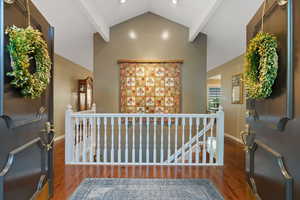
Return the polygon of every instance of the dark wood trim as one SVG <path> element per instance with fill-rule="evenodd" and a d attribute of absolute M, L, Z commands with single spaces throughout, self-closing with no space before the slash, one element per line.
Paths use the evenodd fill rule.
<path fill-rule="evenodd" d="M 41 142 L 41 138 L 36 138 L 31 141 L 15 149 L 10 152 L 5 166 L 0 173 L 0 200 L 4 200 L 4 181 L 5 177 L 8 173 L 12 167 L 14 163 L 15 159 L 15 155 L 16 155 L 22 152 L 35 144 L 37 144 Z M 41 144 L 40 146 L 42 148 L 43 148 Z"/>
<path fill-rule="evenodd" d="M 47 182 L 43 185 L 41 185 L 42 187 L 37 191 L 33 197 L 34 200 L 44 200 L 48 199 L 47 200 L 49 199 L 48 195 L 49 191 L 49 187 L 50 187 L 48 183 Z"/>
<path fill-rule="evenodd" d="M 261 199 L 261 198 L 257 190 L 257 189 L 254 177 L 255 175 L 255 166 L 254 162 L 255 158 L 255 153 L 258 148 L 260 148 L 267 152 L 272 156 L 276 158 L 277 164 L 280 170 L 281 174 L 285 180 L 285 200 L 293 200 L 294 198 L 294 182 L 293 178 L 290 174 L 286 168 L 284 160 L 284 158 L 281 154 L 277 152 L 267 145 L 262 142 L 258 140 L 255 140 L 253 144 L 250 146 L 248 146 L 250 151 L 248 152 L 250 155 L 250 165 L 249 169 L 250 169 L 249 173 L 249 177 L 252 189 L 257 199 Z"/>
<path fill-rule="evenodd" d="M 50 102 L 49 109 L 49 119 L 48 119 L 51 124 L 55 123 L 54 122 L 54 114 L 53 116 L 54 108 L 54 100 L 53 102 L 54 94 L 54 72 L 55 68 L 54 59 L 54 27 L 50 26 L 49 27 L 49 31 L 48 29 L 49 35 L 51 39 L 48 44 L 49 54 L 51 58 L 52 65 L 51 66 L 51 75 L 49 89 L 50 87 L 49 97 L 48 101 Z"/>
<path fill-rule="evenodd" d="M 54 92 L 54 79 L 53 77 L 55 68 L 54 59 L 54 36 L 55 32 L 54 31 L 54 27 L 50 26 L 49 27 L 49 33 L 51 40 L 50 42 L 49 40 L 49 53 L 51 56 L 52 65 L 51 74 L 51 80 L 50 85 L 51 83 L 49 94 L 49 103 L 50 101 L 49 110 L 49 119 L 48 119 L 51 125 L 53 125 L 54 121 L 54 115 L 53 117 L 54 107 L 53 102 Z M 47 165 L 48 163 L 47 169 L 48 167 L 47 174 L 47 179 L 48 183 L 43 187 L 47 187 L 47 193 L 49 194 L 49 198 L 52 198 L 54 194 L 54 187 L 53 180 L 54 176 L 53 163 L 54 158 L 53 155 L 53 151 L 54 145 L 52 144 L 51 148 L 47 153 Z M 55 136 L 55 132 L 52 132 L 48 134 L 48 138 L 47 139 L 49 144 Z M 41 187 L 40 191 L 41 193 L 42 189 Z"/>
<path fill-rule="evenodd" d="M 0 200 L 4 200 L 4 183 L 5 177 L 13 166 L 15 159 L 15 155 L 16 155 L 22 152 L 32 146 L 36 144 L 38 144 L 42 151 L 42 154 L 44 154 L 46 150 L 40 137 L 38 137 L 27 143 L 15 149 L 10 152 L 5 166 L 0 173 Z M 42 172 L 43 173 L 41 176 L 35 193 L 33 194 L 32 198 L 33 200 L 35 196 L 39 194 L 42 189 L 44 182 L 46 182 L 46 178 L 48 179 L 49 185 L 47 183 L 47 187 L 49 187 L 49 197 L 53 197 L 53 148 L 53 144 L 52 142 L 52 147 L 48 153 L 48 167 L 47 178 L 45 174 L 47 172 L 46 171 L 44 163 L 46 162 L 42 161 L 42 166 L 41 164 Z M 52 131 L 48 136 L 50 141 L 51 141 L 54 136 Z M 46 156 L 41 156 L 42 159 L 46 158 L 44 157 Z"/>
<path fill-rule="evenodd" d="M 287 11 L 288 25 L 287 30 L 288 28 L 287 39 L 287 89 L 287 111 L 286 116 L 289 120 L 294 118 L 294 6 L 294 2 L 293 0 L 289 0 L 287 6 Z"/>
<path fill-rule="evenodd" d="M 27 12 L 26 3 L 25 1 L 15 0 L 14 1 L 14 2 L 10 4 L 6 3 L 4 3 L 8 6 L 12 6 L 14 4 L 16 5 L 16 9 L 17 7 L 21 13 L 22 12 L 25 18 L 27 19 L 28 17 Z M 40 27 L 38 21 L 34 18 L 31 17 L 31 25 L 36 25 L 34 26 Z M 33 3 L 34 2 L 29 1 L 30 10 L 33 11 L 33 9 L 31 8 L 35 7 Z M 44 18 L 42 19 L 46 21 L 48 21 L 41 15 L 40 17 Z M 38 28 L 39 30 L 41 29 L 39 28 Z M 32 17 L 32 12 L 31 15 Z M 5 0 L 1 0 L 3 1 Z"/>
<path fill-rule="evenodd" d="M 51 144 L 51 148 L 50 149 L 48 152 L 48 169 L 47 174 L 49 189 L 49 197 L 52 198 L 54 194 L 54 149 L 54 141 L 52 144 L 51 143 L 55 136 L 54 137 L 54 132 L 50 132 L 48 135 L 48 144 L 49 144 Z"/>
<path fill-rule="evenodd" d="M 4 115 L 3 114 L 3 106 L 4 82 L 4 1 L 2 0 L 0 2 L 0 95 L 0 116 Z"/>
<path fill-rule="evenodd" d="M 125 63 L 178 63 L 183 64 L 184 62 L 184 60 L 182 59 L 166 60 L 147 60 L 131 59 L 120 59 L 116 62 L 118 62 L 118 64 Z"/>
<path fill-rule="evenodd" d="M 276 130 L 283 132 L 288 122 L 294 118 L 294 0 L 288 0 L 287 4 L 281 5 L 275 0 L 270 0 L 266 6 L 266 12 L 264 16 L 265 19 L 271 17 L 273 12 L 277 9 L 287 9 L 287 36 L 286 34 L 287 40 L 287 52 L 286 57 L 287 55 L 286 68 L 286 101 L 284 106 L 286 110 L 285 112 L 276 125 L 273 125 Z M 254 37 L 256 33 L 260 31 L 262 21 L 261 20 L 261 14 L 263 10 L 263 4 L 259 10 L 257 15 L 253 17 L 247 27 L 247 41 Z"/>
<path fill-rule="evenodd" d="M 94 82 L 92 77 L 88 76 L 87 78 L 78 80 L 77 97 L 78 101 L 77 105 L 77 109 L 78 111 L 91 110 L 94 102 L 94 91 L 93 93 L 94 86 Z M 89 108 L 88 106 L 88 92 L 87 94 L 88 84 L 91 88 L 91 93 L 92 91 L 91 98 L 91 104 Z M 81 99 L 81 94 L 84 94 L 85 96 L 84 107 L 85 108 L 81 109 L 82 104 Z M 81 87 L 84 86 L 84 91 L 81 91 Z"/>
<path fill-rule="evenodd" d="M 42 175 L 39 180 L 38 184 L 37 189 L 32 198 L 32 199 L 36 199 L 39 195 L 42 189 L 43 189 L 44 183 L 46 180 L 46 176 L 44 175 Z M 47 195 L 48 197 L 48 194 Z"/>

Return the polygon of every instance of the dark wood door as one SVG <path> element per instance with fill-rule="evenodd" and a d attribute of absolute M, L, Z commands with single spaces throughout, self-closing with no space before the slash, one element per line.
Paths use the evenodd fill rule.
<path fill-rule="evenodd" d="M 247 107 L 249 115 L 247 119 L 250 126 L 250 134 L 248 142 L 251 148 L 247 155 L 247 159 L 246 164 L 249 175 L 249 182 L 257 195 L 258 199 L 269 200 L 285 200 L 300 199 L 300 172 L 299 168 L 300 164 L 299 148 L 300 144 L 300 90 L 297 88 L 300 84 L 300 42 L 299 38 L 300 32 L 300 1 L 296 0 L 289 0 L 289 5 L 280 6 L 277 0 L 269 0 L 266 6 L 266 11 L 264 17 L 264 31 L 274 34 L 278 39 L 279 46 L 278 50 L 279 58 L 279 70 L 277 79 L 273 88 L 273 94 L 268 98 L 264 100 L 247 100 Z M 255 36 L 258 31 L 260 31 L 263 5 L 247 26 L 247 39 L 248 41 Z M 289 34 L 294 32 L 294 39 L 289 40 Z M 290 31 L 292 30 L 290 25 L 294 25 L 294 31 Z M 289 23 L 292 19 L 295 23 Z M 294 49 L 290 45 L 294 43 Z"/>
<path fill-rule="evenodd" d="M 6 76 L 6 73 L 11 70 L 11 61 L 8 52 L 5 50 L 8 40 L 7 36 L 3 34 L 4 28 L 13 25 L 20 27 L 27 27 L 27 23 L 26 0 L 15 0 L 13 4 L 6 4 L 1 0 L 0 7 L 0 11 L 1 15 L 0 19 L 1 32 L 1 68 L 0 73 L 1 77 L 0 88 L 0 144 L 0 200 L 26 200 L 38 195 L 44 186 L 49 186 L 45 191 L 49 190 L 49 196 L 51 196 L 53 191 L 52 186 L 53 172 L 52 165 L 52 147 L 48 151 L 45 145 L 51 141 L 53 137 L 53 131 L 49 129 L 45 131 L 45 124 L 48 122 L 53 123 L 53 83 L 52 79 L 47 89 L 41 97 L 34 100 L 22 97 L 19 91 L 10 86 L 10 78 Z M 31 26 L 41 31 L 49 49 L 49 53 L 53 62 L 53 48 L 54 30 L 32 3 L 30 3 L 31 17 Z M 34 62 L 30 68 L 35 69 Z"/>

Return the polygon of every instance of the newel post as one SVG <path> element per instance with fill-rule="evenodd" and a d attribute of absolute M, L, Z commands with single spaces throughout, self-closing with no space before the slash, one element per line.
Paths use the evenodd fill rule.
<path fill-rule="evenodd" d="M 72 146 L 74 139 L 72 123 L 72 119 L 71 116 L 73 112 L 72 107 L 70 104 L 67 107 L 65 114 L 65 163 L 68 164 L 73 161 L 73 144 Z"/>
<path fill-rule="evenodd" d="M 220 106 L 218 111 L 217 114 L 217 131 L 216 129 L 217 137 L 217 161 L 218 165 L 224 165 L 224 113 L 223 108 L 224 107 Z"/>
<path fill-rule="evenodd" d="M 94 103 L 93 102 L 92 107 L 91 109 L 94 114 L 96 113 L 96 103 Z"/>

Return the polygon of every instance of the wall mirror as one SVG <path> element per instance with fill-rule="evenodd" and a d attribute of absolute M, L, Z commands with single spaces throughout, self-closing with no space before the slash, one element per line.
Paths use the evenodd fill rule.
<path fill-rule="evenodd" d="M 243 84 L 242 77 L 243 79 L 243 74 L 237 74 L 232 77 L 232 104 L 243 104 Z"/>

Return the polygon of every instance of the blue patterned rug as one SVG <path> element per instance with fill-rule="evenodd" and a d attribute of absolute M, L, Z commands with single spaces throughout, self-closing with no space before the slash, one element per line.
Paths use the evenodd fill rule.
<path fill-rule="evenodd" d="M 79 186 L 75 192 L 70 198 L 70 200 L 223 200 L 223 197 L 219 193 L 215 187 L 209 180 L 203 179 L 85 179 Z"/>

